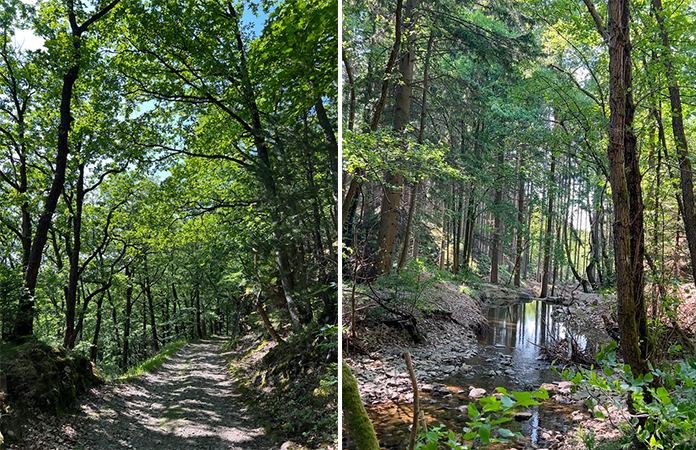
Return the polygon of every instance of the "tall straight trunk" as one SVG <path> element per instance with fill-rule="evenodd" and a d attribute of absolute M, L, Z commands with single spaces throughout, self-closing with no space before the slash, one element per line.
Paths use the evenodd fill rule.
<path fill-rule="evenodd" d="M 95 329 L 91 347 L 90 350 L 90 358 L 92 361 L 96 361 L 98 352 L 98 348 L 99 336 L 101 327 L 102 319 L 102 306 L 104 295 L 102 294 L 97 301 L 97 312 Z"/>
<path fill-rule="evenodd" d="M 434 32 L 431 31 L 427 47 L 424 70 L 424 75 L 421 102 L 420 124 L 418 138 L 418 143 L 422 144 L 424 141 L 425 124 L 427 116 L 427 97 L 429 81 L 429 77 L 430 61 L 434 39 Z M 404 245 L 398 263 L 398 269 L 402 269 L 407 263 L 414 217 L 417 206 L 417 202 L 419 189 L 419 181 L 415 181 L 412 187 L 405 233 L 404 234 Z M 414 249 L 416 244 L 414 239 Z"/>
<path fill-rule="evenodd" d="M 178 302 L 179 302 L 175 284 L 173 283 L 172 282 L 173 305 L 172 318 L 175 320 L 174 325 L 174 331 L 176 336 L 180 335 L 179 334 L 178 320 L 177 316 Z"/>
<path fill-rule="evenodd" d="M 521 287 L 521 272 L 523 253 L 524 227 L 524 219 L 525 205 L 524 201 L 525 187 L 525 178 L 521 169 L 523 163 L 521 155 L 518 160 L 518 182 L 517 205 L 516 243 L 515 257 L 514 278 L 513 284 L 517 287 Z"/>
<path fill-rule="evenodd" d="M 494 284 L 498 283 L 500 245 L 502 234 L 502 223 L 501 214 L 499 210 L 502 200 L 503 195 L 502 182 L 499 182 L 494 195 L 493 209 L 494 219 L 494 227 L 491 245 L 491 252 L 490 283 Z M 504 162 L 504 153 L 500 152 L 497 158 L 500 170 Z"/>
<path fill-rule="evenodd" d="M 469 182 L 469 191 L 467 197 L 467 202 L 465 210 L 464 244 L 463 247 L 463 267 L 468 271 L 471 260 L 473 241 L 473 232 L 475 223 L 476 205 L 474 204 L 475 188 Z"/>
<path fill-rule="evenodd" d="M 685 133 L 680 89 L 673 66 L 669 34 L 666 28 L 662 0 L 652 0 L 652 9 L 658 23 L 662 43 L 661 58 L 666 70 L 666 75 L 669 85 L 668 89 L 669 93 L 672 129 L 678 157 L 680 170 L 680 186 L 683 204 L 683 211 L 682 216 L 691 260 L 692 276 L 696 282 L 696 206 L 694 198 L 694 191 L 691 161 L 689 155 L 688 145 Z"/>
<path fill-rule="evenodd" d="M 537 256 L 536 267 L 536 273 L 535 278 L 537 282 L 541 282 L 541 265 L 544 242 L 544 220 L 543 207 L 540 206 L 539 229 L 539 233 L 537 249 L 536 256 Z M 542 200 L 540 205 L 543 205 L 546 200 L 546 195 L 548 195 L 548 189 L 544 189 L 542 195 Z"/>
<path fill-rule="evenodd" d="M 630 20 L 628 0 L 608 0 L 609 65 L 610 85 L 610 120 L 608 153 L 614 212 L 613 230 L 617 289 L 618 319 L 621 338 L 621 351 L 624 361 L 632 368 L 634 376 L 649 372 L 645 353 L 648 337 L 643 324 L 645 317 L 642 271 L 643 264 L 642 251 L 642 201 L 640 189 L 640 173 L 637 169 L 636 141 L 632 131 L 635 106 L 632 99 L 632 74 L 630 48 Z"/>
<path fill-rule="evenodd" d="M 445 262 L 445 251 L 447 231 L 447 215 L 446 202 L 443 202 L 442 217 L 442 226 L 441 231 L 440 248 L 438 266 L 439 270 L 443 270 Z"/>
<path fill-rule="evenodd" d="M 551 259 L 551 246 L 553 239 L 552 234 L 552 228 L 554 211 L 553 209 L 555 193 L 555 179 L 556 157 L 552 152 L 551 156 L 550 181 L 548 192 L 548 202 L 546 228 L 545 227 L 543 252 L 544 254 L 543 261 L 540 298 L 546 298 L 548 293 L 549 274 Z"/>
<path fill-rule="evenodd" d="M 403 173 L 386 172 L 385 176 L 384 189 L 380 212 L 380 226 L 378 234 L 378 248 L 373 273 L 377 276 L 391 272 L 393 254 L 396 242 L 401 204 L 401 198 L 404 181 Z M 415 11 L 420 0 L 407 0 L 405 8 L 404 31 L 406 38 L 407 48 L 401 58 L 399 65 L 401 79 L 396 91 L 396 104 L 393 125 L 394 132 L 398 135 L 403 133 L 410 121 L 411 99 L 415 59 L 416 29 L 416 16 Z"/>
<path fill-rule="evenodd" d="M 294 303 L 294 299 L 291 293 L 295 290 L 289 272 L 289 263 L 284 253 L 276 252 L 276 257 L 278 269 L 285 296 L 286 303 L 291 320 L 291 324 L 294 332 L 299 333 L 302 329 L 299 317 L 299 313 Z"/>
<path fill-rule="evenodd" d="M 77 293 L 79 277 L 79 268 L 81 244 L 81 235 L 82 215 L 84 195 L 84 163 L 80 163 L 78 167 L 78 175 L 75 198 L 76 202 L 74 214 L 72 218 L 73 226 L 73 241 L 72 250 L 70 254 L 70 261 L 69 280 L 66 295 L 66 324 L 64 332 L 64 340 L 63 344 L 68 350 L 74 347 L 76 335 L 74 326 L 75 324 L 75 311 L 77 300 Z"/>
<path fill-rule="evenodd" d="M 157 331 L 155 316 L 153 301 L 150 282 L 149 275 L 146 275 L 145 293 L 147 299 L 152 339 L 153 341 L 153 348 L 155 352 L 159 352 L 159 341 Z"/>
<path fill-rule="evenodd" d="M 193 295 L 192 302 L 195 306 L 195 321 L 197 337 L 202 339 L 203 333 L 201 325 L 201 316 L 200 297 L 200 293 L 199 288 L 200 287 L 196 286 L 194 292 L 193 290 Z"/>
<path fill-rule="evenodd" d="M 382 84 L 379 98 L 374 108 L 374 113 L 370 125 L 370 131 L 374 132 L 378 129 L 385 105 L 390 85 L 391 74 L 396 63 L 401 46 L 403 0 L 397 0 L 396 4 L 394 29 L 395 29 L 394 41 L 391 50 L 382 78 Z M 342 228 L 348 220 L 351 211 L 355 211 L 354 202 L 357 198 L 357 194 L 360 189 L 364 172 L 363 168 L 358 168 L 350 182 L 348 190 L 344 198 L 342 212 Z M 346 63 L 346 70 L 351 74 L 350 66 Z M 353 85 L 353 81 L 351 81 L 351 88 Z"/>
<path fill-rule="evenodd" d="M 126 301 L 123 345 L 122 358 L 122 369 L 124 370 L 128 367 L 129 351 L 130 328 L 131 324 L 131 315 L 133 303 L 132 296 L 133 293 L 132 280 L 134 270 L 127 266 L 125 269 L 125 273 L 127 281 L 126 294 L 125 292 Z"/>

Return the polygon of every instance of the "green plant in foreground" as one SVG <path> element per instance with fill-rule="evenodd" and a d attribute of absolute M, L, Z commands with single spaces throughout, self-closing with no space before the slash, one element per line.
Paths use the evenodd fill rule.
<path fill-rule="evenodd" d="M 581 369 L 577 372 L 563 371 L 562 376 L 576 385 L 590 389 L 590 393 L 599 391 L 606 393 L 617 408 L 624 409 L 619 401 L 629 395 L 635 412 L 626 422 L 621 424 L 627 434 L 634 436 L 651 449 L 696 449 L 696 360 L 680 362 L 668 368 L 658 369 L 651 367 L 651 373 L 634 377 L 629 366 L 618 363 L 616 355 L 617 342 L 612 342 L 598 353 L 597 358 L 603 369 L 599 375 L 593 369 Z M 586 402 L 597 418 L 605 418 L 601 410 L 596 410 L 592 394 Z"/>
<path fill-rule="evenodd" d="M 463 429 L 463 434 L 459 435 L 451 431 L 443 430 L 443 426 L 434 427 L 427 431 L 420 431 L 416 447 L 417 449 L 426 450 L 451 449 L 456 450 L 467 450 L 475 447 L 479 444 L 502 443 L 509 443 L 516 439 L 524 439 L 520 432 L 510 430 L 502 425 L 514 420 L 514 414 L 521 409 L 540 404 L 533 398 L 548 399 L 548 392 L 544 390 L 533 392 L 509 392 L 503 387 L 497 388 L 498 394 L 479 399 L 480 408 L 473 402 L 469 403 L 467 410 L 469 419 Z M 468 443 L 459 443 L 463 441 Z"/>

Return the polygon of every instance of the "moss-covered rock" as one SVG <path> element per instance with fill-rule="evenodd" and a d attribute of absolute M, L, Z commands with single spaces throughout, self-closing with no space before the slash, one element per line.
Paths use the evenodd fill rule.
<path fill-rule="evenodd" d="M 31 407 L 37 407 L 58 414 L 68 411 L 76 406 L 76 396 L 104 382 L 95 365 L 87 358 L 81 355 L 69 353 L 63 346 L 53 347 L 35 340 L 28 340 L 24 342 L 3 344 L 0 348 L 0 369 L 6 373 L 8 400 L 10 404 Z"/>
<path fill-rule="evenodd" d="M 379 450 L 379 445 L 373 425 L 368 416 L 360 397 L 356 381 L 346 363 L 342 361 L 342 381 L 343 413 L 347 430 L 358 449 L 365 450 Z"/>

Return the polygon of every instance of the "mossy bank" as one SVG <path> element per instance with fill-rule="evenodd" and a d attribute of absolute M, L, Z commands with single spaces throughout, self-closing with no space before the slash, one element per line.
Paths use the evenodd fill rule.
<path fill-rule="evenodd" d="M 104 382 L 96 366 L 87 358 L 82 355 L 67 351 L 63 346 L 54 347 L 30 338 L 17 342 L 3 342 L 0 346 L 0 378 L 6 382 L 0 384 L 0 398 L 0 428 L 6 444 L 22 441 L 22 429 L 20 425 L 25 417 L 37 409 L 56 414 L 66 413 L 76 407 L 78 395 Z"/>

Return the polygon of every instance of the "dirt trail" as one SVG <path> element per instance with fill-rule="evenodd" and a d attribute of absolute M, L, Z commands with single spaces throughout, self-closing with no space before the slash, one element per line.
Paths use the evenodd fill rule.
<path fill-rule="evenodd" d="M 202 449 L 210 450 L 225 449 L 270 449 L 274 446 L 266 440 L 262 429 L 250 422 L 237 395 L 233 393 L 232 381 L 227 370 L 220 348 L 225 339 L 216 338 L 185 345 L 153 373 L 148 374 L 129 384 L 109 385 L 94 390 L 87 396 L 81 399 L 82 411 L 72 421 L 77 435 L 78 447 L 86 450 L 109 449 Z"/>

